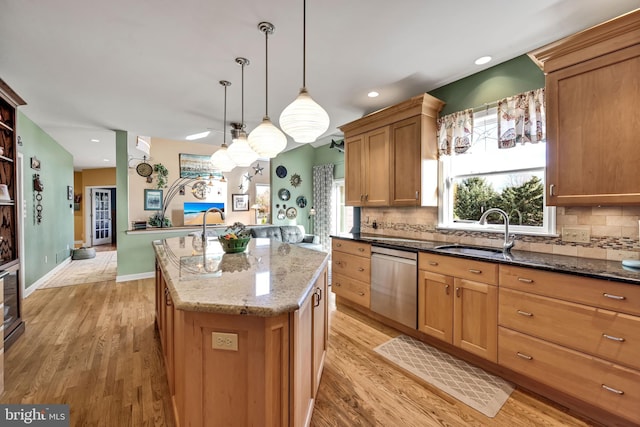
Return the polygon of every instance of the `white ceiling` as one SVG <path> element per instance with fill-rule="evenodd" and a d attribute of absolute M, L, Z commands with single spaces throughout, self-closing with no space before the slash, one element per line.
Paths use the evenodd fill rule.
<path fill-rule="evenodd" d="M 256 27 L 261 20 L 275 24 L 275 32 L 269 39 L 269 114 L 276 125 L 281 111 L 296 97 L 302 82 L 302 0 L 150 0 L 0 0 L 0 77 L 29 103 L 21 110 L 74 155 L 75 169 L 115 166 L 114 128 L 135 134 L 179 140 L 208 128 L 214 130 L 202 143 L 220 146 L 225 128 L 223 124 L 223 89 L 218 83 L 222 78 L 233 82 L 228 91 L 228 121 L 241 121 L 241 69 L 233 59 L 242 55 L 252 62 L 245 70 L 245 122 L 249 132 L 262 121 L 265 99 L 264 36 Z M 328 112 L 332 123 L 321 141 L 326 143 L 339 132 L 336 128 L 365 114 L 451 82 L 527 52 L 531 50 L 639 7 L 640 0 L 541 0 L 525 2 L 510 0 L 463 0 L 441 1 L 409 0 L 307 0 L 307 85 L 310 93 Z M 494 61 L 479 67 L 472 62 L 481 55 L 492 55 Z M 374 89 L 381 95 L 373 100 L 365 94 Z M 290 140 L 288 149 L 299 145 Z"/>

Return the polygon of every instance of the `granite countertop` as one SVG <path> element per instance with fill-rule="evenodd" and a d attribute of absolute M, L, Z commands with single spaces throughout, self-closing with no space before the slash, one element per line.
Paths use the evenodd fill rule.
<path fill-rule="evenodd" d="M 267 239 L 255 238 L 251 240 L 245 253 L 225 254 L 216 239 L 209 239 L 204 252 L 200 236 L 186 236 L 153 241 L 153 246 L 175 307 L 180 310 L 269 317 L 297 310 L 308 295 L 317 279 L 327 265 L 329 254 Z"/>
<path fill-rule="evenodd" d="M 380 236 L 357 233 L 358 234 L 343 234 L 330 237 L 367 242 L 375 246 L 406 250 L 417 252 L 429 252 L 444 255 L 527 267 L 550 271 L 608 280 L 623 282 L 640 286 L 640 269 L 634 269 L 622 266 L 621 261 L 611 261 L 525 251 L 514 250 L 508 255 L 501 253 L 486 255 L 475 255 L 451 253 L 436 247 L 449 244 L 441 242 L 417 240 L 399 237 Z"/>

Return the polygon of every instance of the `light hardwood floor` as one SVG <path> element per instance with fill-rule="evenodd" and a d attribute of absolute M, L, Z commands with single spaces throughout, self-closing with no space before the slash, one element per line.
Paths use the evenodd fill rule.
<path fill-rule="evenodd" d="M 27 323 L 26 332 L 5 355 L 5 393 L 0 396 L 1 403 L 69 403 L 71 410 L 71 426 L 173 426 L 168 393 L 157 332 L 154 327 L 154 305 L 153 279 L 121 283 L 111 282 L 38 290 L 24 301 L 24 317 Z M 396 331 L 342 307 L 331 312 L 328 355 L 311 426 L 517 426 L 583 426 L 591 424 L 567 414 L 559 407 L 539 397 L 516 389 L 496 418 L 490 419 L 434 388 L 414 379 L 388 363 L 371 349 L 397 335 Z"/>

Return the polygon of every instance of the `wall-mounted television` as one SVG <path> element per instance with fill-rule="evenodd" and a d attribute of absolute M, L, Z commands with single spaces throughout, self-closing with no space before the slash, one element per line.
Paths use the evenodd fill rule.
<path fill-rule="evenodd" d="M 214 207 L 219 209 L 225 213 L 225 203 L 219 202 L 184 202 L 184 226 L 193 225 L 202 225 L 204 213 L 209 209 Z M 210 212 L 207 216 L 207 224 L 220 224 L 224 222 L 219 212 Z"/>

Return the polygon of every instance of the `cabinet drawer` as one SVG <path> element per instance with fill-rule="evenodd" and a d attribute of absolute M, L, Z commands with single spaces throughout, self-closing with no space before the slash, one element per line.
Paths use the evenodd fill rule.
<path fill-rule="evenodd" d="M 613 364 L 603 360 L 500 327 L 499 332 L 499 364 L 593 405 L 619 415 L 635 423 L 640 423 L 640 412 L 638 408 L 640 401 L 640 372 Z"/>
<path fill-rule="evenodd" d="M 419 255 L 419 269 L 476 281 L 496 285 L 498 276 L 498 268 L 497 264 L 467 259 L 438 255 L 421 252 Z"/>
<path fill-rule="evenodd" d="M 500 265 L 500 286 L 537 294 L 595 306 L 625 313 L 640 315 L 640 286 L 564 274 L 506 265 Z"/>
<path fill-rule="evenodd" d="M 366 257 L 370 257 L 371 253 L 371 244 L 355 241 L 345 240 L 333 238 L 332 241 L 332 252 L 338 251 Z"/>
<path fill-rule="evenodd" d="M 336 294 L 368 308 L 370 307 L 370 284 L 360 281 L 338 274 L 333 273 L 333 276 L 331 289 Z"/>
<path fill-rule="evenodd" d="M 370 266 L 371 260 L 368 258 L 340 252 L 334 252 L 332 255 L 332 270 L 334 274 L 340 274 L 368 283 L 370 282 Z"/>
<path fill-rule="evenodd" d="M 499 290 L 499 324 L 503 326 L 565 346 L 592 354 L 640 370 L 640 317 L 633 316 L 588 306 L 502 288 Z"/>

